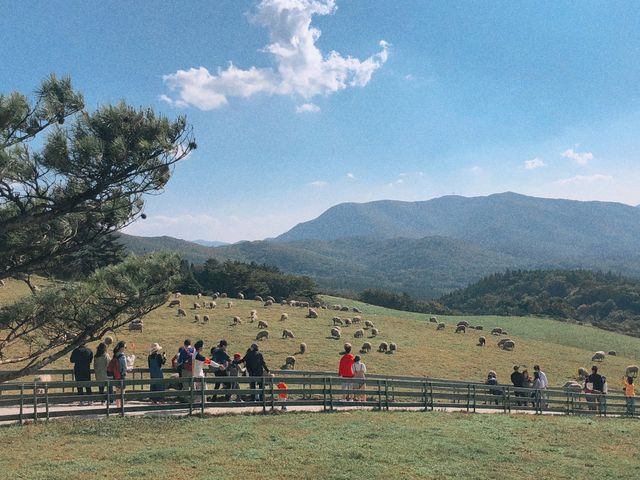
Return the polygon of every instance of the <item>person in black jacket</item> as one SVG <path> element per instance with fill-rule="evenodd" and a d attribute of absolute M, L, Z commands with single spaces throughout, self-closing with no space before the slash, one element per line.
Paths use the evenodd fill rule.
<path fill-rule="evenodd" d="M 240 363 L 245 363 L 248 375 L 252 377 L 262 377 L 265 372 L 269 374 L 269 370 L 264 360 L 262 353 L 260 353 L 258 345 L 254 343 L 246 353 L 244 357 L 240 361 Z M 250 389 L 256 389 L 256 383 L 258 388 L 263 388 L 263 381 L 259 380 L 258 382 L 250 382 Z M 255 401 L 262 401 L 262 394 L 255 394 Z"/>
<path fill-rule="evenodd" d="M 519 366 L 515 365 L 513 368 L 514 371 L 511 375 L 511 381 L 514 387 L 519 388 L 524 388 L 525 379 L 524 375 L 519 370 Z M 526 397 L 526 392 L 516 391 L 515 394 L 516 397 Z M 526 405 L 526 402 L 517 402 L 518 405 Z"/>
<path fill-rule="evenodd" d="M 69 361 L 74 364 L 74 376 L 76 381 L 91 381 L 91 364 L 93 360 L 93 353 L 86 345 L 82 345 L 73 350 Z M 84 387 L 87 395 L 92 395 L 91 387 Z M 83 395 L 83 387 L 77 387 L 78 394 Z M 80 402 L 83 404 L 86 402 Z"/>

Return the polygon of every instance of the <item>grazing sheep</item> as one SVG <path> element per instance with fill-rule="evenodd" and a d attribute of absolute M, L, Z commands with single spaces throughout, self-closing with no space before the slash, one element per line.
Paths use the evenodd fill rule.
<path fill-rule="evenodd" d="M 203 315 L 203 323 L 207 323 L 211 320 L 210 319 L 209 315 Z"/>
<path fill-rule="evenodd" d="M 432 323 L 438 323 L 438 321 L 437 317 L 433 316 L 431 316 L 429 320 L 431 324 Z"/>
<path fill-rule="evenodd" d="M 291 330 L 285 329 L 284 329 L 282 333 L 282 337 L 283 339 L 290 338 L 295 338 L 293 333 Z"/>
<path fill-rule="evenodd" d="M 194 302 L 193 307 L 194 311 L 195 309 L 199 309 L 201 308 L 201 304 L 197 302 Z"/>
<path fill-rule="evenodd" d="M 457 325 L 455 332 L 456 333 L 466 333 L 466 329 L 465 325 Z"/>
<path fill-rule="evenodd" d="M 213 300 L 218 300 L 216 299 L 220 298 L 220 294 L 217 292 L 213 294 L 212 297 Z"/>
<path fill-rule="evenodd" d="M 608 354 L 610 356 L 616 356 L 617 354 L 617 352 L 615 351 L 609 351 Z"/>
<path fill-rule="evenodd" d="M 282 369 L 284 370 L 289 369 L 293 370 L 295 367 L 296 358 L 292 356 L 287 356 L 285 362 L 285 363 Z"/>
<path fill-rule="evenodd" d="M 288 301 L 283 299 L 280 303 L 281 306 L 285 306 L 289 305 L 289 302 Z"/>
<path fill-rule="evenodd" d="M 138 331 L 142 332 L 143 330 L 143 324 L 142 320 L 133 320 L 129 325 L 129 331 Z"/>
<path fill-rule="evenodd" d="M 322 304 L 319 302 L 313 302 L 311 305 L 312 308 L 321 308 Z"/>
<path fill-rule="evenodd" d="M 251 310 L 250 313 L 250 323 L 253 323 L 256 319 L 257 321 L 257 311 L 255 310 Z"/>
<path fill-rule="evenodd" d="M 175 306 L 180 307 L 181 305 L 181 300 L 177 299 L 170 301 L 170 302 L 168 306 L 170 307 L 174 307 Z"/>
<path fill-rule="evenodd" d="M 306 317 L 307 318 L 317 319 L 318 317 L 318 313 L 313 309 L 309 309 L 307 314 Z"/>
<path fill-rule="evenodd" d="M 360 313 L 362 312 L 358 309 L 360 308 L 354 307 L 352 307 L 352 312 L 355 313 Z"/>
<path fill-rule="evenodd" d="M 354 338 L 363 338 L 364 336 L 364 330 L 360 329 L 354 332 Z"/>
<path fill-rule="evenodd" d="M 502 330 L 502 335 L 508 335 L 508 332 L 506 330 Z"/>
<path fill-rule="evenodd" d="M 625 375 L 628 377 L 637 377 L 638 375 L 639 367 L 636 365 L 631 365 L 626 367 L 625 371 Z"/>
<path fill-rule="evenodd" d="M 223 293 L 225 292 L 221 293 L 220 296 L 219 294 L 220 298 L 227 298 L 227 293 Z"/>
<path fill-rule="evenodd" d="M 334 328 L 331 329 L 330 333 L 332 337 L 336 339 L 340 339 L 341 335 L 341 333 L 339 329 L 334 327 Z"/>
<path fill-rule="evenodd" d="M 254 298 L 255 301 L 263 302 L 263 298 L 261 296 L 257 295 Z"/>
<path fill-rule="evenodd" d="M 266 308 L 272 306 L 274 302 L 272 301 L 274 300 L 267 299 L 264 303 L 264 307 Z"/>
<path fill-rule="evenodd" d="M 211 309 L 212 309 L 216 308 L 217 304 L 215 301 L 211 301 L 208 303 L 208 307 Z"/>
<path fill-rule="evenodd" d="M 514 349 L 515 347 L 515 342 L 511 340 L 508 340 L 503 343 L 502 347 L 504 350 L 508 350 L 510 351 Z"/>
<path fill-rule="evenodd" d="M 582 367 L 579 367 L 578 370 L 578 378 L 582 380 L 583 380 L 589 375 L 588 370 Z"/>
<path fill-rule="evenodd" d="M 261 329 L 268 329 L 268 323 L 266 321 L 260 320 L 258 323 L 258 328 Z"/>
<path fill-rule="evenodd" d="M 508 342 L 513 341 L 509 338 L 504 338 L 506 339 L 501 339 L 497 344 L 498 347 L 502 348 L 505 343 Z"/>
<path fill-rule="evenodd" d="M 271 303 L 274 303 L 275 302 L 275 298 L 272 296 L 267 296 L 266 299 L 266 301 L 271 301 Z"/>
<path fill-rule="evenodd" d="M 579 393 L 581 392 L 583 388 L 581 384 L 577 382 L 573 381 L 569 381 L 564 384 L 562 388 L 563 390 L 571 392 Z"/>
<path fill-rule="evenodd" d="M 293 300 L 288 300 L 290 301 L 286 302 L 289 306 L 293 307 L 297 306 L 297 301 Z"/>
<path fill-rule="evenodd" d="M 445 328 L 445 323 L 441 322 L 437 324 L 437 328 L 436 329 L 437 331 L 442 330 L 446 329 Z"/>
<path fill-rule="evenodd" d="M 498 327 L 497 328 L 493 328 L 491 332 L 492 335 L 500 335 L 502 333 L 502 329 Z"/>
<path fill-rule="evenodd" d="M 481 330 L 483 330 L 483 326 L 482 325 L 478 325 L 474 328 L 477 330 L 483 331 Z"/>
<path fill-rule="evenodd" d="M 352 319 L 348 318 L 345 318 L 344 321 L 344 325 L 346 326 L 350 326 L 352 323 Z"/>
<path fill-rule="evenodd" d="M 308 308 L 310 306 L 309 302 L 298 302 L 298 307 Z"/>
<path fill-rule="evenodd" d="M 360 353 L 368 353 L 371 351 L 372 347 L 371 343 L 369 342 L 364 342 L 360 350 Z"/>
<path fill-rule="evenodd" d="M 349 311 L 349 307 L 347 306 L 342 306 L 340 309 L 340 311 L 344 311 L 347 312 Z"/>
<path fill-rule="evenodd" d="M 226 307 L 228 309 L 232 308 L 233 307 L 233 303 L 232 301 L 228 301 Z"/>
<path fill-rule="evenodd" d="M 397 344 L 392 342 L 392 343 L 389 344 L 389 353 L 392 353 L 397 351 L 398 349 Z"/>
<path fill-rule="evenodd" d="M 302 354 L 306 353 L 307 349 L 307 347 L 306 343 L 301 343 L 299 347 L 299 353 Z"/>
<path fill-rule="evenodd" d="M 242 324 L 242 321 L 240 317 L 236 316 L 234 316 L 233 319 L 233 325 L 238 325 Z"/>
<path fill-rule="evenodd" d="M 199 322 L 200 320 L 200 315 L 196 314 L 194 317 L 194 322 Z"/>
<path fill-rule="evenodd" d="M 198 299 L 201 299 L 202 297 L 202 293 L 198 293 L 197 296 Z"/>
<path fill-rule="evenodd" d="M 268 339 L 269 335 L 269 334 L 268 330 L 263 330 L 259 332 L 258 333 L 256 336 L 256 341 L 259 341 Z"/>
<path fill-rule="evenodd" d="M 286 313 L 282 313 L 280 319 L 280 321 L 284 321 L 288 320 L 288 314 Z"/>
<path fill-rule="evenodd" d="M 379 346 L 378 348 L 378 352 L 384 353 L 388 351 L 389 346 L 386 342 L 382 342 Z"/>
<path fill-rule="evenodd" d="M 364 325 L 365 325 L 365 329 L 368 328 L 373 328 L 374 326 L 373 322 L 369 321 L 370 320 L 365 320 Z"/>
<path fill-rule="evenodd" d="M 337 325 L 342 325 L 344 324 L 341 318 L 339 317 L 333 317 L 332 321 L 334 326 Z"/>
<path fill-rule="evenodd" d="M 597 351 L 592 357 L 592 361 L 603 361 L 605 358 L 605 352 L 603 351 Z"/>
<path fill-rule="evenodd" d="M 245 300 L 243 299 L 245 298 L 243 293 L 238 293 L 237 298 L 241 300 Z"/>
<path fill-rule="evenodd" d="M 179 292 L 175 292 L 174 294 L 174 298 L 176 298 L 176 299 L 181 297 L 181 293 Z"/>
<path fill-rule="evenodd" d="M 177 311 L 177 316 L 181 316 L 186 317 L 186 315 L 187 315 L 185 310 L 181 308 L 180 307 Z"/>
<path fill-rule="evenodd" d="M 486 345 L 486 338 L 484 336 L 480 336 L 478 342 L 478 346 L 480 346 L 482 347 Z"/>
<path fill-rule="evenodd" d="M 374 337 L 378 335 L 379 334 L 379 330 L 376 328 L 372 328 L 371 331 L 371 336 Z"/>
<path fill-rule="evenodd" d="M 355 324 L 359 324 L 361 322 L 362 318 L 359 316 L 354 316 L 352 319 L 352 323 Z"/>

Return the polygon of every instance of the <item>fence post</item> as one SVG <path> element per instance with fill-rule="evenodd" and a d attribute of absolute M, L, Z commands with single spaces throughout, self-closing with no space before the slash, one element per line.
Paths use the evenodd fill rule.
<path fill-rule="evenodd" d="M 332 411 L 334 410 L 333 399 L 333 386 L 332 377 L 330 377 L 328 378 L 329 382 L 329 392 L 330 410 Z"/>
<path fill-rule="evenodd" d="M 271 410 L 274 411 L 275 409 L 274 387 L 274 382 L 273 377 L 270 377 L 270 383 L 271 403 Z"/>
<path fill-rule="evenodd" d="M 45 383 L 45 404 L 46 420 L 49 421 L 49 406 L 48 387 L 48 383 Z"/>
<path fill-rule="evenodd" d="M 110 415 L 110 409 L 111 397 L 110 392 L 112 387 L 111 385 L 111 381 L 107 378 L 106 385 L 106 416 L 109 417 Z"/>
<path fill-rule="evenodd" d="M 381 383 L 379 379 L 377 380 L 378 398 L 378 408 L 381 412 L 382 410 L 382 404 L 381 387 Z"/>
<path fill-rule="evenodd" d="M 125 399 L 124 401 L 125 395 L 125 390 L 124 379 L 120 379 L 120 404 L 121 402 L 120 410 L 120 414 L 123 418 L 125 414 Z"/>
<path fill-rule="evenodd" d="M 423 398 L 424 410 L 425 412 L 428 411 L 427 394 L 427 382 L 425 381 L 423 381 Z"/>
<path fill-rule="evenodd" d="M 432 382 L 429 382 L 429 393 L 431 410 L 433 413 L 434 409 L 434 405 L 433 390 L 433 386 Z"/>
<path fill-rule="evenodd" d="M 190 390 L 189 411 L 189 415 L 191 416 L 193 412 L 194 396 L 194 377 L 192 376 L 188 378 L 190 378 Z"/>
<path fill-rule="evenodd" d="M 503 403 L 504 413 L 510 412 L 510 390 L 508 386 L 505 386 L 503 390 Z"/>
<path fill-rule="evenodd" d="M 33 412 L 34 417 L 34 421 L 36 424 L 38 420 L 37 409 L 37 384 L 34 380 L 33 393 L 33 408 L 34 414 Z"/>
<path fill-rule="evenodd" d="M 205 400 L 206 385 L 205 380 L 206 376 L 201 379 L 201 414 L 204 415 L 205 407 Z M 223 389 L 227 387 L 226 383 L 223 387 Z"/>
<path fill-rule="evenodd" d="M 387 412 L 389 409 L 389 405 L 388 388 L 388 381 L 389 380 L 385 379 L 385 405 Z"/>
<path fill-rule="evenodd" d="M 323 411 L 325 411 L 326 413 L 327 407 L 327 379 L 325 376 L 323 379 Z"/>
<path fill-rule="evenodd" d="M 19 424 L 22 425 L 23 423 L 23 418 L 24 398 L 24 384 L 21 384 L 20 391 L 20 401 L 19 420 Z"/>
<path fill-rule="evenodd" d="M 467 389 L 466 402 L 466 409 L 467 413 L 469 412 L 470 408 L 470 397 L 471 387 L 468 383 L 467 385 Z"/>
<path fill-rule="evenodd" d="M 66 379 L 66 377 L 65 373 L 62 373 L 62 382 L 64 383 Z M 62 393 L 65 393 L 65 388 L 63 385 L 62 389 Z"/>
<path fill-rule="evenodd" d="M 476 405 L 477 401 L 476 400 L 476 386 L 474 385 L 472 385 L 473 393 L 473 413 L 476 413 Z"/>

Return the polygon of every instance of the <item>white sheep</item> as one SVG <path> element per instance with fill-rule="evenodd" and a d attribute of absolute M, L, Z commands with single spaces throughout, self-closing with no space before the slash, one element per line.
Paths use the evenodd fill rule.
<path fill-rule="evenodd" d="M 378 348 L 378 352 L 384 353 L 388 351 L 389 346 L 386 342 L 382 342 L 379 346 Z"/>
<path fill-rule="evenodd" d="M 210 316 L 208 315 L 203 315 L 203 323 L 208 323 L 210 320 Z"/>
<path fill-rule="evenodd" d="M 241 300 L 244 300 L 244 294 L 242 293 L 238 293 L 237 298 Z"/>
<path fill-rule="evenodd" d="M 505 350 L 513 350 L 515 347 L 515 342 L 511 340 L 507 340 L 502 344 L 502 348 Z"/>
<path fill-rule="evenodd" d="M 257 295 L 254 297 L 254 301 L 256 301 L 263 302 L 263 298 L 261 296 Z"/>
<path fill-rule="evenodd" d="M 397 351 L 398 349 L 397 344 L 392 342 L 392 343 L 389 344 L 389 352 L 392 353 Z"/>
<path fill-rule="evenodd" d="M 318 313 L 313 309 L 309 309 L 306 318 L 318 319 Z"/>
<path fill-rule="evenodd" d="M 286 313 L 282 313 L 280 319 L 280 321 L 284 321 L 288 320 L 288 314 Z"/>
<path fill-rule="evenodd" d="M 171 300 L 168 306 L 171 307 L 176 307 L 174 306 L 180 307 L 181 305 L 181 300 L 179 299 L 173 299 L 175 300 Z"/>
<path fill-rule="evenodd" d="M 429 320 L 431 324 L 432 323 L 438 323 L 438 320 L 436 316 L 431 316 Z"/>
<path fill-rule="evenodd" d="M 195 309 L 199 309 L 201 308 L 201 304 L 197 302 L 194 302 L 193 307 L 194 311 Z"/>
<path fill-rule="evenodd" d="M 631 365 L 626 367 L 625 371 L 625 375 L 628 377 L 636 377 L 638 376 L 639 368 L 637 365 Z"/>
<path fill-rule="evenodd" d="M 199 322 L 200 320 L 200 315 L 196 314 L 194 317 L 194 322 Z"/>
<path fill-rule="evenodd" d="M 300 351 L 299 352 L 300 354 L 304 354 L 307 350 L 307 346 L 306 343 L 301 343 L 299 347 Z"/>
<path fill-rule="evenodd" d="M 339 325 L 343 325 L 343 322 L 341 318 L 339 317 L 333 317 L 332 320 L 334 326 Z"/>
<path fill-rule="evenodd" d="M 360 329 L 354 332 L 354 338 L 363 338 L 364 336 L 364 330 Z"/>
<path fill-rule="evenodd" d="M 294 369 L 295 367 L 296 360 L 294 356 L 287 356 L 285 360 L 284 370 L 285 369 Z"/>
<path fill-rule="evenodd" d="M 361 316 L 354 316 L 352 319 L 352 323 L 355 324 L 359 324 L 361 322 L 362 318 Z"/>
<path fill-rule="evenodd" d="M 187 315 L 185 310 L 181 308 L 178 308 L 177 312 L 177 316 L 187 317 L 185 316 Z"/>
<path fill-rule="evenodd" d="M 332 337 L 336 339 L 340 339 L 341 337 L 341 333 L 339 329 L 334 327 L 335 328 L 332 328 L 330 332 Z"/>
<path fill-rule="evenodd" d="M 283 339 L 290 338 L 295 338 L 293 333 L 291 330 L 285 329 L 284 329 L 282 333 L 282 337 Z"/>
<path fill-rule="evenodd" d="M 376 328 L 372 328 L 371 331 L 371 336 L 374 337 L 378 335 L 379 334 L 379 330 Z"/>
<path fill-rule="evenodd" d="M 592 361 L 603 361 L 605 358 L 605 352 L 603 351 L 596 351 L 592 357 Z"/>
<path fill-rule="evenodd" d="M 258 323 L 258 328 L 261 329 L 267 329 L 268 327 L 268 323 L 266 321 L 260 320 Z"/>
<path fill-rule="evenodd" d="M 365 320 L 364 325 L 365 325 L 365 329 L 369 328 L 373 328 L 374 326 L 373 322 L 369 321 L 370 320 Z"/>
<path fill-rule="evenodd" d="M 231 309 L 233 307 L 233 303 L 232 301 L 228 301 L 226 307 L 227 309 Z"/>
<path fill-rule="evenodd" d="M 261 330 L 256 336 L 256 341 L 259 341 L 268 339 L 269 335 L 269 332 L 266 330 Z"/>
<path fill-rule="evenodd" d="M 436 329 L 437 331 L 442 330 L 446 329 L 445 328 L 445 323 L 443 322 L 441 322 L 437 324 L 437 328 Z"/>
<path fill-rule="evenodd" d="M 369 342 L 364 342 L 360 350 L 360 353 L 368 353 L 371 351 L 372 347 L 371 343 Z"/>
<path fill-rule="evenodd" d="M 242 324 L 242 321 L 240 317 L 236 316 L 234 316 L 233 319 L 233 325 L 238 325 Z"/>
<path fill-rule="evenodd" d="M 264 307 L 266 308 L 272 306 L 274 302 L 272 300 L 268 299 L 264 302 Z"/>
<path fill-rule="evenodd" d="M 214 301 L 210 301 L 208 305 L 210 309 L 215 309 L 217 307 L 217 303 Z"/>

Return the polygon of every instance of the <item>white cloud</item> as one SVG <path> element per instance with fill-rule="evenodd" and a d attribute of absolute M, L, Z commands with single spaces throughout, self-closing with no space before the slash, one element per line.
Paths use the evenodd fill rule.
<path fill-rule="evenodd" d="M 414 75 L 410 74 L 405 75 L 405 80 L 409 81 L 413 81 L 415 79 Z"/>
<path fill-rule="evenodd" d="M 574 160 L 577 164 L 581 165 L 585 165 L 595 157 L 591 152 L 583 152 L 581 153 L 576 151 L 572 148 L 565 150 L 562 154 L 563 157 L 568 158 Z"/>
<path fill-rule="evenodd" d="M 328 185 L 328 182 L 324 181 L 319 180 L 311 182 L 307 185 L 319 188 L 324 187 Z"/>
<path fill-rule="evenodd" d="M 296 107 L 296 113 L 316 113 L 320 111 L 320 107 L 312 103 L 305 103 Z"/>
<path fill-rule="evenodd" d="M 603 182 L 609 182 L 613 180 L 613 176 L 598 174 L 586 176 L 580 175 L 569 178 L 558 180 L 556 183 L 560 185 L 581 185 L 598 183 Z"/>
<path fill-rule="evenodd" d="M 335 0 L 260 0 L 254 20 L 269 31 L 270 43 L 262 50 L 271 55 L 275 64 L 275 68 L 257 68 L 241 69 L 230 63 L 226 69 L 218 68 L 214 74 L 204 67 L 182 70 L 163 76 L 164 82 L 175 97 L 160 95 L 161 100 L 180 108 L 191 106 L 204 110 L 212 110 L 226 105 L 230 96 L 246 98 L 259 93 L 274 95 L 293 95 L 308 99 L 318 95 L 326 95 L 351 87 L 364 87 L 371 80 L 372 74 L 385 63 L 388 57 L 389 44 L 383 40 L 378 43 L 382 50 L 364 60 L 342 55 L 334 50 L 325 55 L 315 45 L 322 32 L 311 25 L 313 15 L 332 15 L 336 10 Z"/>
<path fill-rule="evenodd" d="M 349 179 L 353 180 L 355 179 L 355 175 L 352 173 L 350 172 L 346 174 L 346 177 Z"/>
<path fill-rule="evenodd" d="M 469 170 L 471 173 L 478 174 L 482 172 L 482 168 L 476 165 L 476 166 L 471 167 Z"/>
<path fill-rule="evenodd" d="M 536 158 L 530 160 L 526 160 L 524 163 L 524 167 L 525 169 L 530 170 L 540 168 L 546 166 L 546 165 L 542 159 L 536 157 Z"/>

